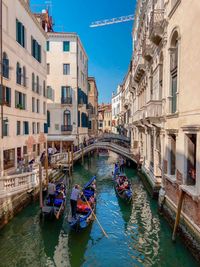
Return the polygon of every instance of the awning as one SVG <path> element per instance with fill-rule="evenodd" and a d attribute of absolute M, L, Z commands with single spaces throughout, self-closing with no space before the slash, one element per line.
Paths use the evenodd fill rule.
<path fill-rule="evenodd" d="M 72 142 L 76 140 L 76 136 L 68 135 L 69 136 L 65 135 L 67 136 L 63 135 L 48 135 L 47 137 L 47 141 L 70 141 Z"/>

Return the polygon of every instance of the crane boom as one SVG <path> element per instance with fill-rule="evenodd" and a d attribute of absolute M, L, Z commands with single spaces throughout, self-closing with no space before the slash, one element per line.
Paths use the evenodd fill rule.
<path fill-rule="evenodd" d="M 102 20 L 100 21 L 98 21 L 91 23 L 90 27 L 92 28 L 95 27 L 99 27 L 113 24 L 125 22 L 134 20 L 134 15 L 129 15 L 127 16 L 123 16 L 115 18 Z"/>

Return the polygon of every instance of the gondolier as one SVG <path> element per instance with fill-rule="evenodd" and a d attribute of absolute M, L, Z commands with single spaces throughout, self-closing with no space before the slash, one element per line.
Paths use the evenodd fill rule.
<path fill-rule="evenodd" d="M 72 216 L 75 220 L 76 219 L 77 203 L 77 201 L 81 192 L 80 191 L 80 186 L 77 184 L 76 183 L 72 190 L 70 199 L 71 209 Z"/>

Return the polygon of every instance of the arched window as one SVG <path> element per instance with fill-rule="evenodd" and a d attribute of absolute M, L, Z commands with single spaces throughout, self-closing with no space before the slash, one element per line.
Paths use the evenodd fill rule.
<path fill-rule="evenodd" d="M 51 111 L 47 110 L 47 126 L 50 127 L 50 112 Z"/>
<path fill-rule="evenodd" d="M 21 80 L 22 74 L 22 70 L 20 66 L 19 62 L 17 62 L 16 69 L 16 80 L 17 84 L 20 84 L 21 86 L 21 82 L 22 78 Z"/>
<path fill-rule="evenodd" d="M 36 74 L 32 73 L 32 91 L 35 91 L 35 75 Z"/>
<path fill-rule="evenodd" d="M 71 112 L 70 111 L 66 109 L 64 112 L 63 117 L 63 123 L 66 127 L 67 126 L 71 125 Z"/>
<path fill-rule="evenodd" d="M 27 67 L 23 66 L 23 86 L 26 87 L 26 68 Z"/>
<path fill-rule="evenodd" d="M 177 91 L 178 71 L 178 41 L 179 35 L 177 31 L 178 30 L 175 30 L 172 35 L 171 39 L 170 48 L 170 92 L 171 100 L 170 111 L 171 113 L 175 113 L 177 110 L 177 95 L 178 89 Z"/>
<path fill-rule="evenodd" d="M 6 53 L 4 51 L 3 56 L 3 77 L 4 77 L 8 79 L 9 77 L 9 60 Z"/>

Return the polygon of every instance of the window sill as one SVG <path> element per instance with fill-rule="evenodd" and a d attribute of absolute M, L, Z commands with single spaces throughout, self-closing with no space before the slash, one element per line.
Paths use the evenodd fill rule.
<path fill-rule="evenodd" d="M 168 180 L 173 184 L 177 182 L 176 177 L 175 175 L 164 174 L 164 177 Z"/>
<path fill-rule="evenodd" d="M 197 189 L 195 185 L 191 186 L 187 185 L 181 185 L 180 187 L 184 192 L 190 196 L 191 196 L 194 201 L 198 201 L 200 196 L 200 194 L 198 194 Z"/>
<path fill-rule="evenodd" d="M 181 2 L 181 0 L 177 0 L 173 7 L 172 8 L 168 16 L 170 18 L 171 18 L 180 4 Z"/>
<path fill-rule="evenodd" d="M 179 112 L 174 112 L 176 113 L 169 113 L 165 116 L 169 119 L 172 118 L 178 118 L 179 114 Z"/>

